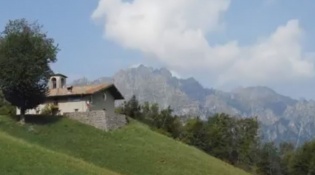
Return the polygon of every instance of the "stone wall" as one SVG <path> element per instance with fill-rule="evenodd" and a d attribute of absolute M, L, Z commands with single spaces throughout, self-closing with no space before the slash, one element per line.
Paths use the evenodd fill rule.
<path fill-rule="evenodd" d="M 82 112 L 78 112 L 64 113 L 65 116 L 70 118 L 71 119 L 76 120 L 85 124 L 87 124 L 95 127 L 102 130 L 108 131 L 112 130 L 117 129 L 127 124 L 126 116 L 117 114 L 113 115 L 106 115 L 106 112 L 103 110 L 94 110 L 96 111 Z"/>

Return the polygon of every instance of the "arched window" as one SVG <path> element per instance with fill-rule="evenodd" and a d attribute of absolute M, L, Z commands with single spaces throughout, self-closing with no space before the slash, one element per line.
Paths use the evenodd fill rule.
<path fill-rule="evenodd" d="M 57 87 L 57 82 L 56 78 L 52 78 L 51 80 L 52 84 L 52 89 L 58 88 Z"/>

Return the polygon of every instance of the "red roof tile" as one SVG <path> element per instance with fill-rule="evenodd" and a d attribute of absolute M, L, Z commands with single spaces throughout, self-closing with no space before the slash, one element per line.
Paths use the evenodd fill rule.
<path fill-rule="evenodd" d="M 93 94 L 102 90 L 107 89 L 111 90 L 114 94 L 114 97 L 117 99 L 123 99 L 123 97 L 117 89 L 113 84 L 100 84 L 96 85 L 80 86 L 73 86 L 71 91 L 70 91 L 66 88 L 49 89 L 48 96 L 49 97 L 67 96 L 78 95 L 86 95 Z"/>

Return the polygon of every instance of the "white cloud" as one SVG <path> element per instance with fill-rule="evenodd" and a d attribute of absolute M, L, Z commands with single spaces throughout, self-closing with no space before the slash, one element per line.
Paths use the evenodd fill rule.
<path fill-rule="evenodd" d="M 171 73 L 173 77 L 180 78 L 182 78 L 179 73 L 173 70 L 170 70 Z"/>
<path fill-rule="evenodd" d="M 273 34 L 251 46 L 242 48 L 238 55 L 234 55 L 233 61 L 235 60 L 234 64 L 228 68 L 228 70 L 222 74 L 220 80 L 224 82 L 233 81 L 237 81 L 249 84 L 251 82 L 268 84 L 269 83 L 274 83 L 280 81 L 284 82 L 293 81 L 303 78 L 311 78 L 314 74 L 314 67 L 312 62 L 303 54 L 300 42 L 302 31 L 297 20 L 291 20 L 286 25 L 278 27 L 277 29 Z"/>
<path fill-rule="evenodd" d="M 130 68 L 137 68 L 141 65 L 143 64 L 140 63 L 136 63 L 138 64 L 133 64 L 128 67 Z"/>
<path fill-rule="evenodd" d="M 314 70 L 313 63 L 304 55 L 300 41 L 303 33 L 298 20 L 291 20 L 279 27 L 269 36 L 259 40 L 251 46 L 240 46 L 237 41 L 232 41 L 219 45 L 210 45 L 205 35 L 221 30 L 224 25 L 222 18 L 224 14 L 228 9 L 231 0 L 135 0 L 128 2 L 120 0 L 100 0 L 97 8 L 92 15 L 92 19 L 104 21 L 104 37 L 120 44 L 124 47 L 137 50 L 149 55 L 153 55 L 158 61 L 175 71 L 192 75 L 203 74 L 207 75 L 211 74 L 217 84 L 224 84 L 232 82 L 251 84 L 262 83 L 266 84 L 275 82 L 286 81 L 292 81 L 303 78 L 308 78 L 314 76 Z"/>

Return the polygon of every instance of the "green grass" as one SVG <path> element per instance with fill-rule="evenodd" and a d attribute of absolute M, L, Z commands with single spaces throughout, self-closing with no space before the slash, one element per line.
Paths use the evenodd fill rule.
<path fill-rule="evenodd" d="M 150 130 L 147 126 L 134 121 L 122 129 L 111 132 L 104 132 L 94 128 L 65 118 L 49 123 L 28 124 L 24 126 L 19 126 L 16 122 L 6 117 L 0 117 L 0 130 L 7 133 L 16 138 L 22 139 L 26 142 L 31 143 L 58 153 L 72 157 L 105 169 L 109 169 L 120 174 L 131 175 L 218 175 L 246 175 L 247 173 L 215 158 L 214 158 L 195 148 L 184 144 Z M 0 159 L 0 164 L 5 160 Z"/>
<path fill-rule="evenodd" d="M 0 131 L 0 166 L 1 174 L 12 175 L 23 174 L 27 175 L 38 174 L 42 174 L 77 175 L 94 174 L 119 175 L 112 172 L 94 165 L 72 157 L 63 154 L 48 150 L 42 147 L 32 144 L 30 144 L 20 139 L 15 138 L 4 133 Z"/>

